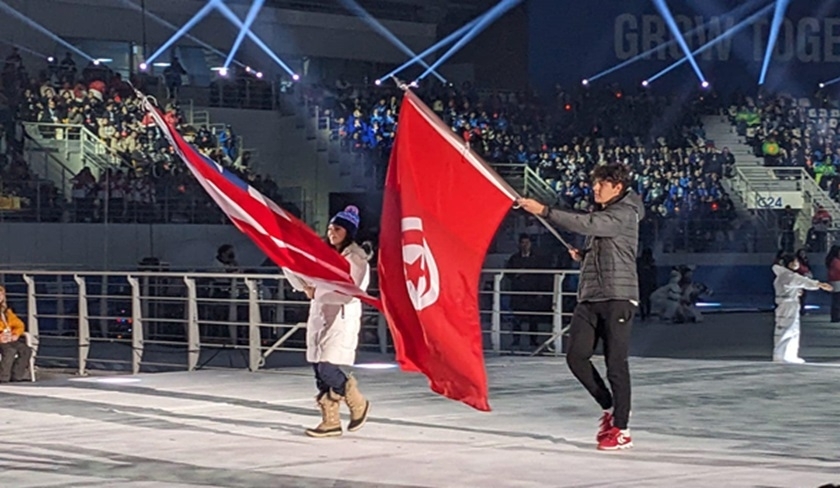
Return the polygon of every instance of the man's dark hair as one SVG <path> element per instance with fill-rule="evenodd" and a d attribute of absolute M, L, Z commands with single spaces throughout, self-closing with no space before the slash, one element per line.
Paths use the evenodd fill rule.
<path fill-rule="evenodd" d="M 628 167 L 621 163 L 609 163 L 607 164 L 598 166 L 592 171 L 591 176 L 593 181 L 599 180 L 615 184 L 621 184 L 625 190 L 629 187 L 630 179 L 630 171 Z"/>
<path fill-rule="evenodd" d="M 531 239 L 530 235 L 526 233 L 521 233 L 519 236 L 518 240 L 521 242 L 521 241 L 526 239 L 530 241 Z"/>

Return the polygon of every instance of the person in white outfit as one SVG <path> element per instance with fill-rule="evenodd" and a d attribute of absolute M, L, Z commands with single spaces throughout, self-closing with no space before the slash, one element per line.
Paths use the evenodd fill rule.
<path fill-rule="evenodd" d="M 799 355 L 800 331 L 800 308 L 799 297 L 803 290 L 816 290 L 833 291 L 833 286 L 828 283 L 824 283 L 798 274 L 799 262 L 794 255 L 783 255 L 778 263 L 773 265 L 772 269 L 776 277 L 774 283 L 776 309 L 775 310 L 775 323 L 773 361 L 778 362 L 800 364 L 805 362 Z"/>
<path fill-rule="evenodd" d="M 682 276 L 680 272 L 676 270 L 672 270 L 670 277 L 669 283 L 655 290 L 651 295 L 651 315 L 655 315 L 659 316 L 661 320 L 673 320 L 679 306 L 682 293 L 679 283 Z"/>
<path fill-rule="evenodd" d="M 343 401 L 349 408 L 352 416 L 347 430 L 352 432 L 361 428 L 367 420 L 370 404 L 359 391 L 356 379 L 345 374 L 339 366 L 350 366 L 354 365 L 362 314 L 362 304 L 359 299 L 321 288 L 317 288 L 305 282 L 299 277 L 284 269 L 284 273 L 294 288 L 305 293 L 311 301 L 307 326 L 307 361 L 313 365 L 318 392 L 316 399 L 322 413 L 322 421 L 318 426 L 304 431 L 309 437 L 326 437 L 339 436 L 343 433 L 340 418 L 340 406 Z M 327 241 L 350 263 L 350 274 L 356 285 L 362 290 L 366 290 L 370 280 L 369 254 L 354 241 L 360 220 L 358 208 L 349 206 L 331 219 L 327 231 Z"/>

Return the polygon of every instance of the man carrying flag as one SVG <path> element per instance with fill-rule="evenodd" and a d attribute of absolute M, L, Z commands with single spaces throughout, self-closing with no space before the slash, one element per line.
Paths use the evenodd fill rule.
<path fill-rule="evenodd" d="M 628 427 L 631 396 L 628 360 L 631 325 L 639 298 L 636 268 L 639 222 L 644 216 L 644 208 L 640 197 L 629 188 L 630 176 L 629 169 L 620 162 L 596 167 L 592 174 L 594 200 L 598 207 L 593 213 L 583 213 L 554 209 L 532 199 L 519 199 L 521 207 L 532 214 L 547 218 L 549 222 L 560 228 L 587 236 L 585 249 L 569 249 L 570 255 L 576 261 L 582 261 L 578 300 L 570 326 L 570 334 L 566 359 L 570 370 L 596 400 L 604 410 L 596 439 L 600 450 L 626 449 L 633 446 Z M 603 340 L 610 391 L 590 361 L 599 340 Z"/>

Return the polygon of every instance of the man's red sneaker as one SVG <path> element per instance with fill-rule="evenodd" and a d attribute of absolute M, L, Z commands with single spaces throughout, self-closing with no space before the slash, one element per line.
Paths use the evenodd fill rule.
<path fill-rule="evenodd" d="M 632 448 L 633 445 L 629 430 L 622 430 L 616 427 L 609 430 L 601 441 L 599 441 L 598 448 L 600 450 L 619 450 Z"/>
<path fill-rule="evenodd" d="M 609 411 L 604 411 L 603 415 L 601 416 L 600 421 L 599 429 L 596 436 L 596 441 L 600 443 L 604 439 L 608 433 L 613 427 L 613 414 Z"/>

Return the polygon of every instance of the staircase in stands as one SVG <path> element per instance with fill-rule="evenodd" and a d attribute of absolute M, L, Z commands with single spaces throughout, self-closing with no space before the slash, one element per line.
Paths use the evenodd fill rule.
<path fill-rule="evenodd" d="M 748 201 L 759 193 L 765 196 L 771 195 L 775 192 L 801 192 L 803 204 L 798 216 L 795 228 L 799 242 L 804 243 L 811 225 L 811 218 L 818 207 L 824 207 L 832 216 L 832 231 L 840 231 L 840 204 L 829 196 L 804 169 L 788 167 L 765 167 L 763 158 L 755 156 L 753 150 L 737 132 L 735 128 L 724 115 L 711 115 L 703 119 L 707 140 L 712 141 L 717 148 L 728 147 L 735 158 L 735 177 L 724 181 L 724 185 L 731 195 L 739 197 L 733 199 L 744 216 L 750 212 L 747 207 L 754 207 Z M 773 211 L 751 210 L 767 227 L 775 229 L 778 224 Z"/>

